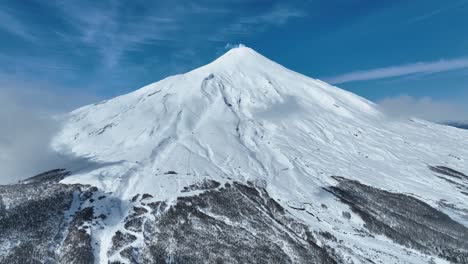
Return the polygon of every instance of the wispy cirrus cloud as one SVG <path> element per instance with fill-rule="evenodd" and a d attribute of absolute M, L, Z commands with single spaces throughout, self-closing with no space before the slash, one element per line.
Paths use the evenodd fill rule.
<path fill-rule="evenodd" d="M 468 68 L 468 57 L 462 57 L 464 58 L 459 58 L 447 60 L 442 60 L 431 62 L 422 62 L 386 67 L 352 72 L 330 77 L 323 79 L 332 84 L 337 84 L 358 81 L 374 80 L 388 78 L 418 74 L 429 74 L 463 69 Z"/>
<path fill-rule="evenodd" d="M 287 6 L 279 5 L 265 13 L 257 15 L 247 18 L 242 22 L 246 24 L 254 24 L 277 25 L 283 25 L 291 19 L 294 18 L 302 17 L 306 15 L 306 13 L 296 8 L 291 6 Z"/>
<path fill-rule="evenodd" d="M 35 39 L 34 35 L 32 33 L 24 23 L 20 20 L 17 17 L 14 13 L 14 11 L 8 8 L 3 8 L 1 9 L 0 10 L 0 30 L 3 30 L 9 33 L 19 37 L 23 39 L 31 41 Z"/>
<path fill-rule="evenodd" d="M 234 36 L 245 36 L 256 32 L 260 32 L 272 26 L 281 26 L 287 23 L 289 20 L 306 16 L 306 13 L 297 8 L 293 6 L 277 5 L 272 8 L 261 13 L 248 15 L 237 18 L 234 22 L 230 24 L 225 27 L 217 34 L 210 39 L 217 41 L 224 41 Z"/>
<path fill-rule="evenodd" d="M 117 66 L 126 52 L 138 50 L 141 45 L 146 45 L 161 41 L 169 41 L 175 39 L 170 35 L 179 29 L 176 17 L 172 16 L 160 15 L 156 13 L 146 11 L 141 13 L 135 12 L 128 12 L 125 7 L 123 2 L 119 1 L 103 1 L 97 2 L 85 1 L 80 3 L 74 2 L 56 2 L 56 7 L 61 11 L 65 22 L 74 29 L 70 32 L 61 33 L 63 37 L 71 42 L 80 43 L 88 47 L 95 49 L 102 57 L 102 64 L 108 68 L 113 68 Z"/>
<path fill-rule="evenodd" d="M 96 50 L 102 58 L 102 65 L 109 69 L 117 67 L 124 57 L 131 52 L 138 52 L 152 45 L 169 45 L 187 50 L 187 45 L 199 44 L 207 41 L 226 42 L 234 38 L 245 37 L 273 26 L 282 26 L 291 19 L 305 16 L 304 12 L 290 4 L 273 5 L 273 7 L 244 14 L 239 10 L 239 6 L 227 1 L 201 1 L 197 3 L 183 1 L 167 3 L 163 2 L 145 5 L 143 10 L 128 10 L 126 3 L 119 0 L 112 1 L 85 1 L 80 3 L 67 1 L 53 2 L 53 6 L 60 12 L 66 23 L 74 29 L 72 32 L 57 32 L 60 36 L 70 42 L 79 43 Z"/>
<path fill-rule="evenodd" d="M 34 4 L 52 14 L 51 24 L 33 23 L 37 18 L 25 12 L 19 13 L 15 10 L 13 5 L 0 10 L 0 30 L 6 31 L 22 38 L 31 40 L 36 37 L 35 45 L 39 44 L 47 47 L 48 51 L 54 51 L 67 50 L 66 59 L 80 63 L 81 59 L 89 58 L 88 62 L 93 61 L 93 65 L 103 73 L 129 66 L 135 62 L 135 57 L 144 54 L 159 55 L 154 47 L 174 50 L 173 54 L 179 54 L 178 49 L 184 50 L 210 46 L 215 50 L 219 46 L 219 42 L 237 41 L 274 26 L 281 26 L 285 24 L 291 19 L 305 16 L 304 12 L 297 8 L 297 1 L 286 4 L 277 1 L 269 7 L 246 9 L 246 5 L 231 1 L 224 0 L 218 1 L 202 0 L 195 3 L 191 1 L 163 1 L 152 2 L 136 1 L 131 4 L 122 0 L 108 0 L 98 1 L 84 0 L 79 2 L 62 0 L 40 1 L 36 0 Z M 166 61 L 171 61 L 178 58 L 167 58 L 168 54 L 162 54 Z M 54 43 L 49 40 L 55 37 Z M 32 33 L 39 33 L 35 37 Z M 153 47 L 153 51 L 147 50 Z"/>
<path fill-rule="evenodd" d="M 128 52 L 139 50 L 141 46 L 164 42 L 178 43 L 184 41 L 182 34 L 192 27 L 194 22 L 197 26 L 196 31 L 200 36 L 209 35 L 211 40 L 224 41 L 236 36 L 245 36 L 262 30 L 270 26 L 277 26 L 284 25 L 290 18 L 303 17 L 305 13 L 291 6 L 278 5 L 264 11 L 260 11 L 239 17 L 235 9 L 231 10 L 222 0 L 219 4 L 207 3 L 192 3 L 148 6 L 144 12 L 127 12 L 123 1 L 105 1 L 97 3 L 88 1 L 77 3 L 64 1 L 55 3 L 69 25 L 75 29 L 72 36 L 64 37 L 72 41 L 77 41 L 94 48 L 103 56 L 103 64 L 110 68 L 117 66 L 121 58 Z M 219 16 L 232 17 L 235 21 L 224 25 L 210 23 L 209 19 L 203 22 L 195 19 L 205 16 L 202 20 L 210 16 Z M 213 38 L 209 32 L 219 30 L 223 34 L 214 34 L 222 38 Z M 61 33 L 62 37 L 67 35 Z"/>
<path fill-rule="evenodd" d="M 423 21 L 429 19 L 442 13 L 451 10 L 462 6 L 466 4 L 468 4 L 468 0 L 460 0 L 462 1 L 455 2 L 455 1 L 450 3 L 450 5 L 445 5 L 442 7 L 428 12 L 421 15 L 415 17 L 409 20 L 409 23 L 415 23 Z"/>

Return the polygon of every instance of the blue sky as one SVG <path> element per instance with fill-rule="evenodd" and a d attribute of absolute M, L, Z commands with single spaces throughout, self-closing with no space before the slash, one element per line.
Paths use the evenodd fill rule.
<path fill-rule="evenodd" d="M 0 5 L 0 88 L 30 105 L 38 97 L 46 105 L 55 105 L 67 110 L 81 105 L 128 92 L 167 76 L 184 72 L 207 63 L 226 51 L 228 44 L 242 43 L 289 68 L 312 77 L 322 79 L 393 109 L 406 109 L 429 119 L 452 119 L 468 120 L 468 59 L 468 0 L 416 0 L 408 1 L 342 0 L 328 1 L 316 0 L 268 1 L 264 0 L 142 1 L 105 0 L 101 1 L 75 1 L 3 0 Z M 441 111 L 447 111 L 443 116 L 436 116 Z"/>

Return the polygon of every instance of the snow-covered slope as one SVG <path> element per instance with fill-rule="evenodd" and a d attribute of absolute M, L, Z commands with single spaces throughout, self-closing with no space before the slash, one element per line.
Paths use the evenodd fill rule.
<path fill-rule="evenodd" d="M 212 63 L 188 73 L 167 78 L 126 95 L 101 103 L 84 107 L 73 112 L 63 131 L 55 140 L 54 145 L 57 150 L 91 158 L 96 161 L 116 164 L 91 173 L 86 172 L 89 183 L 129 198 L 137 191 L 155 194 L 160 199 L 170 199 L 177 190 L 195 180 L 204 178 L 258 179 L 265 180 L 280 198 L 308 199 L 311 189 L 333 183 L 328 175 L 346 175 L 377 187 L 418 195 L 430 202 L 445 199 L 457 204 L 465 198 L 460 193 L 448 191 L 454 186 L 428 176 L 427 165 L 447 164 L 461 171 L 468 171 L 468 165 L 465 159 L 468 155 L 467 133 L 422 121 L 393 121 L 382 115 L 371 102 L 350 93 L 288 70 L 246 47 L 234 48 Z M 77 174 L 66 181 L 83 183 L 84 175 Z M 163 174 L 170 170 L 178 172 L 177 176 Z"/>
<path fill-rule="evenodd" d="M 67 184 L 90 184 L 110 196 L 111 202 L 105 199 L 94 202 L 95 215 L 102 213 L 110 216 L 99 225 L 91 228 L 97 262 L 129 261 L 110 249 L 117 232 L 121 231 L 134 207 L 135 195 L 147 194 L 148 203 L 165 201 L 169 206 L 176 204 L 178 197 L 204 193 L 199 188 L 186 188 L 210 180 L 221 184 L 237 182 L 242 183 L 252 182 L 254 186 L 265 190 L 271 198 L 288 211 L 289 216 L 316 232 L 330 235 L 336 239 L 318 239 L 317 245 L 335 248 L 342 261 L 385 263 L 427 263 L 431 258 L 442 263 L 444 258 L 429 250 L 419 250 L 388 237 L 388 233 L 368 232 L 369 222 L 342 196 L 345 189 L 350 187 L 334 176 L 340 176 L 377 189 L 406 195 L 402 199 L 416 198 L 443 213 L 462 225 L 461 230 L 468 227 L 468 185 L 463 173 L 468 173 L 468 132 L 419 120 L 393 120 L 380 111 L 375 104 L 351 93 L 289 70 L 246 47 L 240 47 L 231 50 L 210 64 L 184 74 L 170 77 L 126 95 L 73 111 L 60 134 L 53 140 L 53 147 L 59 152 L 89 159 L 99 165 L 74 172 L 61 182 Z M 132 248 L 143 248 L 147 237 L 137 232 L 133 232 Z M 458 172 L 458 177 L 452 177 L 446 173 L 448 169 Z M 338 191 L 329 187 L 344 186 L 338 200 Z"/>
<path fill-rule="evenodd" d="M 163 195 L 177 190 L 193 180 L 208 177 L 240 179 L 251 178 L 290 183 L 296 186 L 296 181 L 304 181 L 304 176 L 312 173 L 303 165 L 324 156 L 336 163 L 334 152 L 350 164 L 347 156 L 357 154 L 357 143 L 370 148 L 368 140 L 357 138 L 354 134 L 361 133 L 372 124 L 381 123 L 381 115 L 370 102 L 349 93 L 290 71 L 258 54 L 249 48 L 241 47 L 230 51 L 212 63 L 186 74 L 170 77 L 129 94 L 104 102 L 82 108 L 72 112 L 70 121 L 54 143 L 55 148 L 62 152 L 67 151 L 79 156 L 84 155 L 101 162 L 118 162 L 114 175 L 106 167 L 107 177 L 89 176 L 93 184 L 120 193 L 127 199 L 137 190 Z M 170 170 L 178 171 L 180 177 L 159 175 Z M 153 186 L 155 181 L 164 182 L 165 186 Z M 79 182 L 83 180 L 82 175 L 75 175 Z M 384 153 L 370 159 L 379 159 Z M 122 177 L 128 171 L 131 177 Z"/>

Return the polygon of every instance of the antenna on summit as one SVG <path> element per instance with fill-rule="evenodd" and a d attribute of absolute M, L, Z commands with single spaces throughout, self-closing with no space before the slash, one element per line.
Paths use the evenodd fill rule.
<path fill-rule="evenodd" d="M 240 43 L 238 44 L 227 43 L 225 46 L 225 49 L 228 50 L 234 49 L 237 48 L 243 48 L 247 46 L 245 45 Z"/>

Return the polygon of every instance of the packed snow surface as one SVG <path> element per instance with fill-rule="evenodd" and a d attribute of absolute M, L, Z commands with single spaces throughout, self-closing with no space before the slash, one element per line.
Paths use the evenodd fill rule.
<path fill-rule="evenodd" d="M 467 197 L 458 190 L 454 184 L 436 176 L 427 167 L 441 165 L 468 173 L 468 131 L 435 124 L 417 119 L 396 120 L 382 113 L 375 104 L 351 93 L 289 70 L 246 47 L 240 47 L 231 50 L 210 64 L 187 73 L 170 77 L 149 85 L 129 94 L 72 111 L 62 132 L 54 139 L 53 146 L 59 152 L 86 158 L 95 163 L 94 167 L 76 171 L 63 182 L 94 185 L 122 201 L 130 200 L 135 194 L 149 193 L 155 200 L 172 202 L 177 196 L 188 195 L 180 192 L 184 187 L 204 179 L 213 179 L 220 182 L 233 181 L 251 181 L 265 186 L 270 194 L 297 217 L 314 228 L 328 230 L 357 250 L 372 252 L 393 252 L 393 257 L 379 256 L 387 263 L 400 263 L 398 257 L 412 263 L 422 259 L 419 252 L 411 252 L 383 237 L 368 238 L 352 235 L 355 229 L 362 228 L 363 222 L 355 214 L 349 221 L 335 218 L 350 209 L 321 188 L 337 184 L 331 176 L 340 176 L 382 189 L 412 195 L 443 211 L 467 227 L 468 221 L 459 212 L 467 208 Z M 107 258 L 105 248 L 127 209 L 124 202 L 117 208 L 101 209 L 113 211 L 114 218 L 100 235 L 101 263 Z M 317 222 L 306 210 L 312 210 L 327 222 Z M 439 208 L 441 199 L 459 209 Z M 329 209 L 325 210 L 319 204 L 326 204 Z"/>

